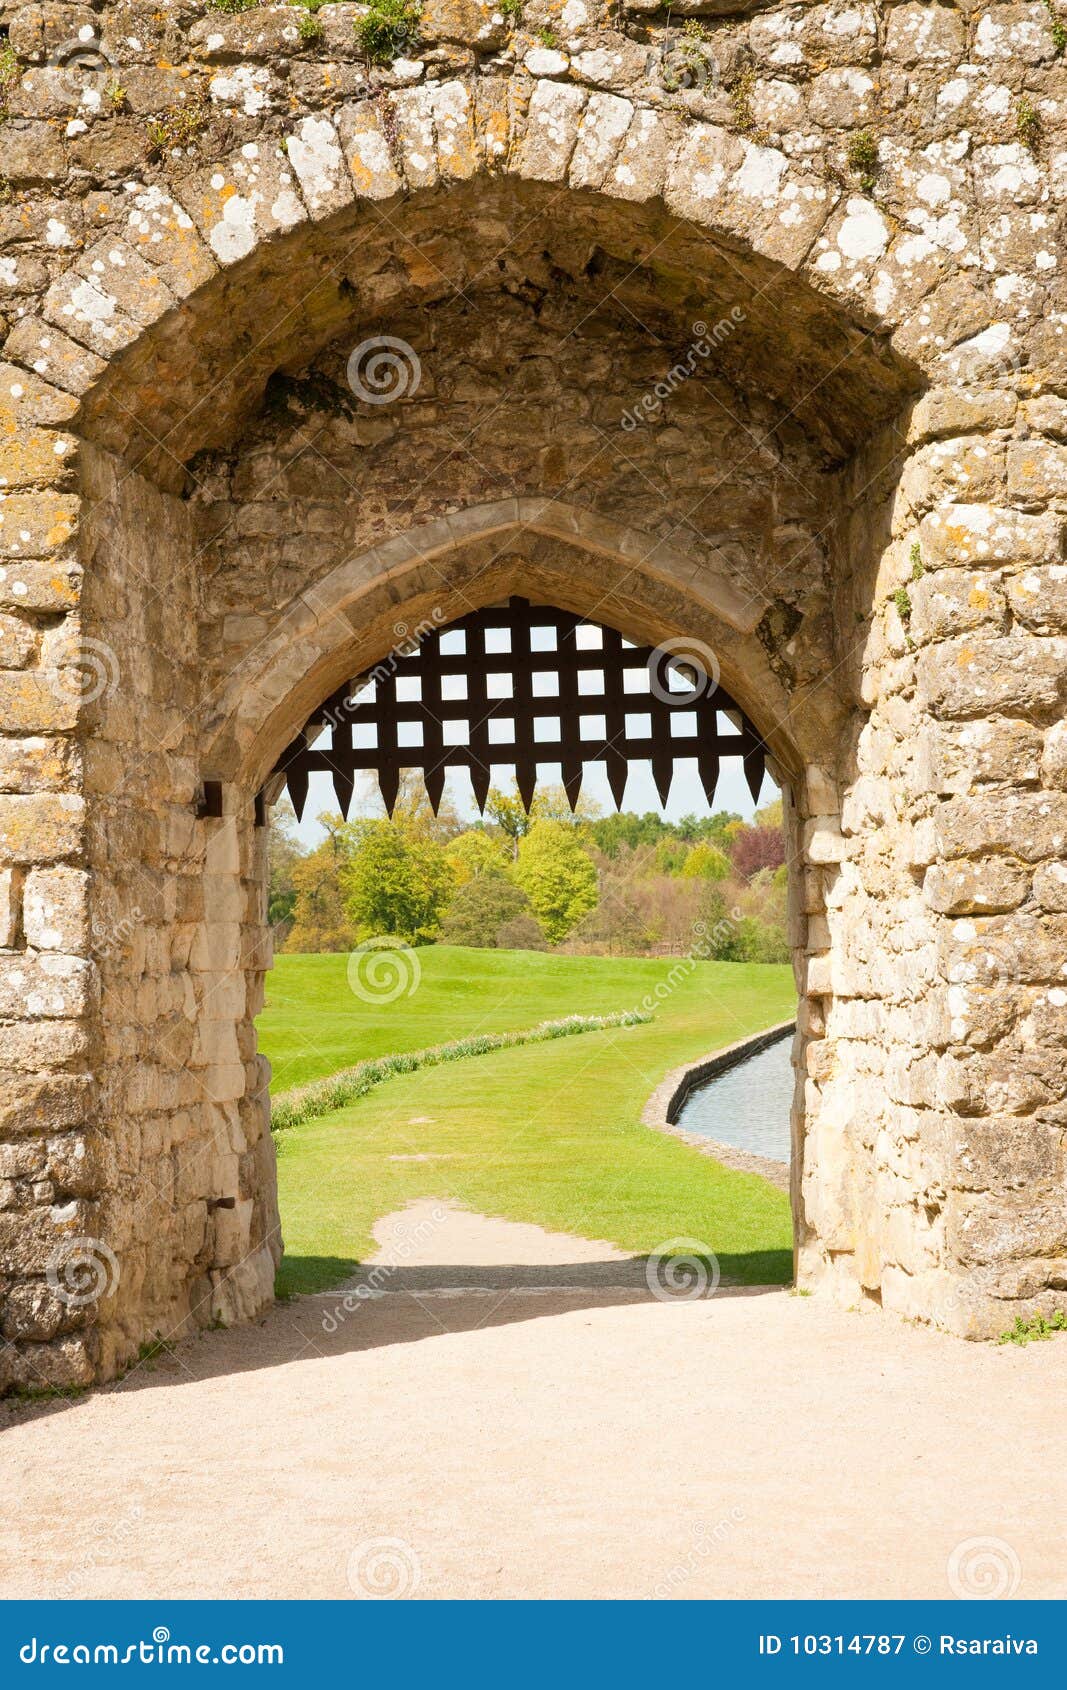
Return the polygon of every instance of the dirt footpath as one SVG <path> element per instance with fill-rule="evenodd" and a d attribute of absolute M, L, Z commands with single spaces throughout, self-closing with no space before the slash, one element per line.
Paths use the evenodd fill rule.
<path fill-rule="evenodd" d="M 608 1247 L 424 1203 L 381 1223 L 379 1254 L 357 1289 L 282 1306 L 259 1327 L 203 1335 L 120 1384 L 75 1402 L 5 1409 L 0 1462 L 8 1505 L 0 1529 L 0 1594 L 6 1597 L 779 1597 L 1067 1596 L 1062 1523 L 1067 1514 L 1067 1337 L 1023 1349 L 968 1345 L 873 1313 L 846 1313 L 773 1289 L 664 1301 L 649 1294 L 644 1267 Z"/>

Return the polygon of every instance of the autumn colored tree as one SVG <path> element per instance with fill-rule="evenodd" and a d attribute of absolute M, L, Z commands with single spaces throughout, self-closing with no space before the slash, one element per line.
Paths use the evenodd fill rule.
<path fill-rule="evenodd" d="M 323 813 L 317 819 L 326 830 L 326 838 L 292 867 L 294 898 L 292 913 L 293 924 L 284 945 L 285 952 L 337 952 L 350 950 L 357 942 L 357 936 L 345 906 L 340 877 L 350 849 L 351 826 L 338 814 Z"/>

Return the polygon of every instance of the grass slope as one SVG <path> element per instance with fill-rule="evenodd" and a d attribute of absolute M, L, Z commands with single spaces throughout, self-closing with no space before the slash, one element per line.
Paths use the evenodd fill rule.
<path fill-rule="evenodd" d="M 763 1180 L 724 1168 L 684 1144 L 639 1125 L 647 1097 L 670 1068 L 790 1015 L 796 1004 L 790 969 L 702 962 L 686 972 L 672 959 L 592 959 L 435 947 L 419 952 L 423 978 L 416 993 L 377 1010 L 353 997 L 347 988 L 344 957 L 281 957 L 259 1029 L 279 1087 L 303 1082 L 376 1053 L 417 1048 L 479 1030 L 504 1030 L 571 1013 L 607 1013 L 635 1007 L 674 971 L 675 980 L 648 1025 L 506 1050 L 400 1077 L 342 1110 L 295 1128 L 280 1140 L 279 1181 L 286 1254 L 279 1278 L 280 1292 L 310 1291 L 336 1284 L 371 1250 L 374 1220 L 418 1197 L 448 1198 L 460 1206 L 606 1241 L 624 1249 L 645 1253 L 680 1235 L 700 1240 L 719 1256 L 724 1278 L 749 1283 L 784 1281 L 791 1271 L 791 1230 L 787 1198 Z"/>
<path fill-rule="evenodd" d="M 332 1074 L 363 1059 L 457 1040 L 476 1032 L 526 1029 L 541 1021 L 573 1015 L 607 1014 L 633 1007 L 677 966 L 677 960 L 577 958 L 537 952 L 518 952 L 434 946 L 416 952 L 422 977 L 416 991 L 380 1008 L 360 1000 L 347 985 L 347 955 L 280 955 L 267 982 L 267 1003 L 257 1022 L 261 1047 L 274 1065 L 271 1091 L 276 1093 Z M 729 978 L 754 972 L 748 967 L 729 968 Z M 755 974 L 788 976 L 789 970 L 756 970 Z"/>

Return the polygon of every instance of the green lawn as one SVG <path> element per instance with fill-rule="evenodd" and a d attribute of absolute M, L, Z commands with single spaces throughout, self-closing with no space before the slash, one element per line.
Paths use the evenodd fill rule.
<path fill-rule="evenodd" d="M 320 1077 L 368 1056 L 443 1042 L 473 1031 L 525 1027 L 570 1013 L 605 1013 L 635 1007 L 674 971 L 675 983 L 657 1006 L 652 1023 L 504 1051 L 389 1080 L 366 1098 L 282 1135 L 279 1158 L 281 1211 L 286 1247 L 279 1283 L 281 1292 L 320 1290 L 340 1281 L 371 1248 L 374 1220 L 418 1197 L 448 1198 L 458 1205 L 647 1252 L 677 1236 L 704 1241 L 719 1256 L 724 1277 L 748 1283 L 781 1282 L 791 1273 L 791 1228 L 787 1198 L 763 1180 L 728 1170 L 684 1144 L 639 1125 L 646 1098 L 670 1068 L 794 1013 L 795 991 L 788 967 L 706 963 L 680 968 L 676 959 L 594 959 L 430 946 L 420 951 L 421 981 L 415 993 L 374 1009 L 348 991 L 345 956 L 281 956 L 268 983 L 268 1004 L 260 1019 L 261 1044 L 275 1066 L 275 1090 Z"/>

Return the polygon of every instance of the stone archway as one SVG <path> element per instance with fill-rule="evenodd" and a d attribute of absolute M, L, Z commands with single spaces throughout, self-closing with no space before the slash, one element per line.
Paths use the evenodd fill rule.
<path fill-rule="evenodd" d="M 845 52 L 831 6 L 769 9 L 743 30 L 759 74 L 744 83 L 776 133 L 757 141 L 740 100 L 677 99 L 659 78 L 655 22 L 643 43 L 595 23 L 581 5 L 565 51 L 474 71 L 410 88 L 293 78 L 283 111 L 270 53 L 302 54 L 288 6 L 196 24 L 187 67 L 224 114 L 191 149 L 123 165 L 124 179 L 84 200 L 71 134 L 61 200 L 15 244 L 26 282 L 4 348 L 5 494 L 0 519 L 9 719 L 0 807 L 7 1066 L 3 1092 L 4 1378 L 27 1384 L 110 1376 L 154 1330 L 255 1313 L 270 1298 L 275 1234 L 271 1158 L 253 1024 L 265 965 L 251 797 L 288 733 L 343 675 L 381 656 L 398 615 L 525 589 L 653 639 L 675 631 L 706 639 L 788 775 L 796 806 L 795 929 L 804 1075 L 796 1234 L 804 1282 L 979 1335 L 1002 1329 L 1017 1307 L 1059 1303 L 1067 1243 L 1056 1091 L 1062 1048 L 1063 801 L 1062 406 L 1034 387 L 1059 367 L 1049 339 L 1051 186 L 1017 144 L 984 140 L 999 217 L 971 262 L 975 185 L 939 136 L 899 136 L 887 106 L 884 174 L 872 189 L 808 162 L 817 155 L 784 115 L 781 66 Z M 354 343 L 389 335 L 418 356 L 424 382 L 389 408 L 354 402 L 343 372 Z M 946 63 L 965 50 L 938 7 L 901 7 L 881 48 L 905 76 L 928 22 Z M 109 46 L 136 98 L 151 102 L 139 58 L 157 23 Z M 61 1294 L 75 1240 L 102 1244 L 85 1296 Z M 27 133 L 56 92 L 45 72 L 24 79 Z M 195 813 L 203 780 L 223 781 L 222 823 Z M 27 26 L 11 42 L 31 62 L 50 47 Z M 330 18 L 321 55 L 354 60 Z M 712 25 L 709 51 L 728 52 L 740 25 Z"/>

